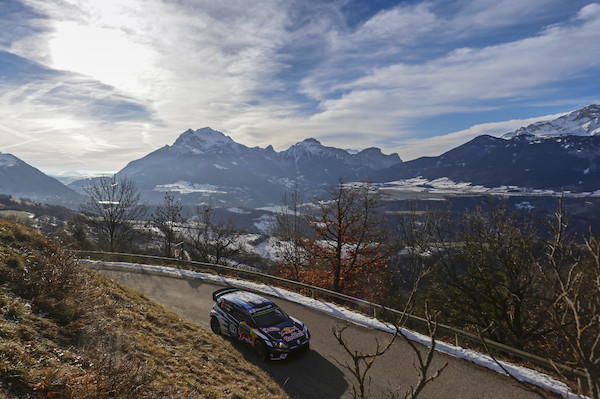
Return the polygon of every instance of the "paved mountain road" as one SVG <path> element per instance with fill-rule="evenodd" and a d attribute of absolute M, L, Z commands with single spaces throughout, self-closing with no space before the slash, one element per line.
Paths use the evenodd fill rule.
<path fill-rule="evenodd" d="M 279 298 L 273 298 L 285 311 L 305 322 L 311 331 L 311 351 L 299 357 L 279 362 L 260 363 L 249 348 L 234 342 L 234 347 L 248 360 L 260 366 L 294 398 L 352 398 L 352 375 L 335 361 L 346 363 L 350 360 L 332 335 L 332 326 L 345 324 L 342 320 Z M 209 328 L 209 313 L 212 306 L 212 291 L 222 287 L 199 279 L 179 277 L 151 272 L 111 267 L 94 267 L 108 277 L 140 291 L 150 298 L 190 320 Z M 422 398 L 476 398 L 481 399 L 504 398 L 516 399 L 537 397 L 506 377 L 466 361 L 437 353 L 434 364 L 439 367 L 445 360 L 449 364 L 440 377 L 428 385 L 422 393 Z M 416 358 L 406 343 L 398 339 L 387 353 L 376 361 L 370 372 L 372 398 L 389 397 L 388 393 L 400 387 L 403 395 L 417 380 L 417 373 L 414 367 Z M 344 333 L 351 342 L 366 348 L 374 348 L 376 337 L 384 343 L 390 335 L 352 324 Z"/>

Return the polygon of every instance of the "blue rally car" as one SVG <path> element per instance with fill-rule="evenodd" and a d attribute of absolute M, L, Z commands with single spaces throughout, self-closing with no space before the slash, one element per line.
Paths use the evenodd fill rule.
<path fill-rule="evenodd" d="M 310 345 L 310 335 L 308 329 L 301 321 L 289 316 L 273 302 L 253 293 L 232 288 L 217 289 L 213 294 L 214 304 L 210 314 L 210 323 L 212 331 L 216 334 L 223 334 L 253 347 L 255 352 L 262 361 L 284 359 L 291 353 L 308 349 Z"/>

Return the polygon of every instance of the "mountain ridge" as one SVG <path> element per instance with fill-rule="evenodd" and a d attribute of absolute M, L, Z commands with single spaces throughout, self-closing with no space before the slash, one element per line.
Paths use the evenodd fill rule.
<path fill-rule="evenodd" d="M 295 187 L 311 196 L 318 194 L 325 187 L 336 183 L 339 178 L 350 181 L 362 179 L 382 166 L 386 167 L 402 162 L 398 154 L 385 155 L 378 149 L 369 148 L 354 155 L 340 148 L 324 146 L 315 138 L 308 138 L 291 146 L 286 150 L 278 152 L 271 147 L 248 147 L 209 127 L 194 130 L 188 129 L 181 134 L 172 145 L 167 145 L 139 159 L 132 161 L 116 175 L 125 176 L 135 181 L 147 197 L 155 201 L 167 191 L 178 192 L 183 201 L 188 203 L 215 202 L 228 202 L 232 205 L 261 206 L 278 203 L 285 191 Z"/>
<path fill-rule="evenodd" d="M 547 137 L 552 137 L 564 135 L 591 136 L 600 135 L 600 105 L 592 104 L 581 109 L 571 112 L 553 120 L 537 122 L 503 135 L 500 137 L 508 139 L 523 135 L 529 135 Z"/>
<path fill-rule="evenodd" d="M 50 204 L 73 204 L 81 199 L 81 195 L 61 183 L 56 179 L 49 176 L 14 155 L 0 152 L 0 193 L 5 193 L 17 197 L 26 197 L 39 202 L 44 202 Z"/>
<path fill-rule="evenodd" d="M 117 175 L 127 177 L 134 181 L 145 198 L 152 204 L 162 203 L 165 192 L 176 194 L 184 204 L 193 205 L 211 202 L 216 206 L 262 207 L 280 203 L 284 192 L 296 189 L 307 199 L 317 198 L 341 179 L 347 182 L 362 181 L 371 178 L 375 182 L 388 182 L 421 177 L 427 179 L 448 178 L 456 182 L 482 185 L 486 187 L 513 186 L 536 189 L 567 190 L 578 192 L 600 192 L 600 106 L 593 104 L 549 121 L 534 123 L 498 137 L 481 135 L 436 157 L 422 157 L 404 163 L 396 153 L 386 155 L 378 148 L 371 147 L 358 151 L 325 146 L 315 138 L 308 138 L 278 152 L 270 145 L 265 148 L 246 146 L 235 141 L 229 136 L 208 127 L 195 130 L 189 129 L 180 134 L 175 141 L 127 164 Z M 79 180 L 68 185 L 72 190 L 12 155 L 0 153 L 0 193 L 26 197 L 51 204 L 75 203 L 81 199 L 81 187 L 89 183 L 89 179 Z"/>

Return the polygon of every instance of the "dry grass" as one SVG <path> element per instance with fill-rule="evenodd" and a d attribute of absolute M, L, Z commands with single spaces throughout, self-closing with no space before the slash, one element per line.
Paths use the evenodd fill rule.
<path fill-rule="evenodd" d="M 161 307 L 139 294 L 74 263 L 67 254 L 35 232 L 21 225 L 0 221 L 0 397 L 93 398 L 125 397 L 130 398 L 197 398 L 288 397 L 260 368 L 245 361 L 228 343 L 215 338 L 213 334 Z"/>

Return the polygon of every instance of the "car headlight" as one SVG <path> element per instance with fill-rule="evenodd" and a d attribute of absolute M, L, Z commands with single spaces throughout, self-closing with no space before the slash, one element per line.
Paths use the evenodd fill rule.
<path fill-rule="evenodd" d="M 276 348 L 283 349 L 287 348 L 287 344 L 281 341 L 275 341 L 274 343 L 274 347 Z"/>

